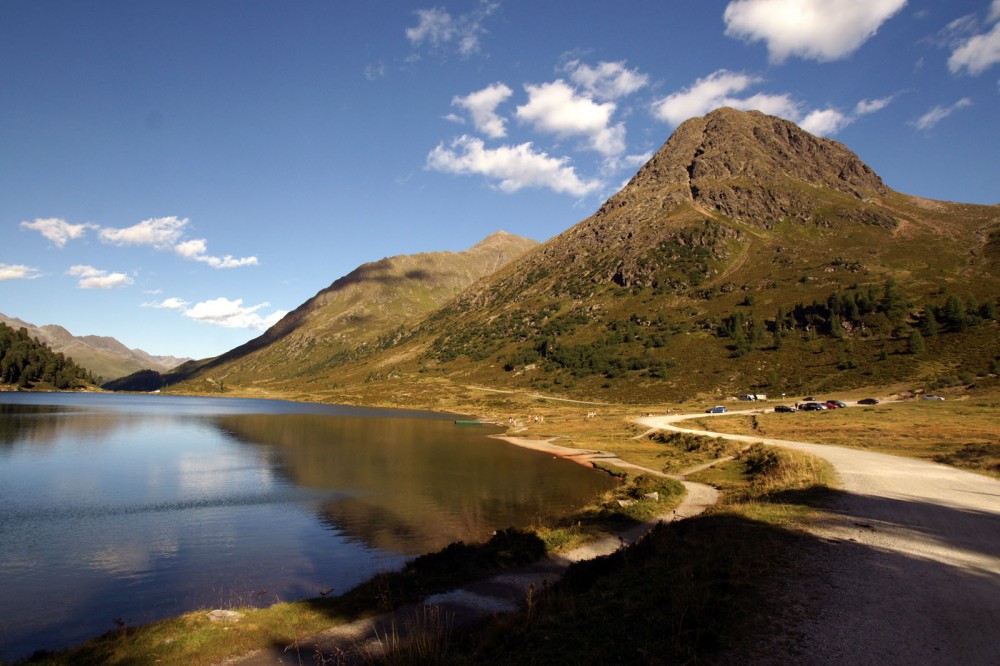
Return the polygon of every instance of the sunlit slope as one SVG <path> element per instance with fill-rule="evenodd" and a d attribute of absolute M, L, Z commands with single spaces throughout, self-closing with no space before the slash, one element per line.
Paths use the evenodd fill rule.
<path fill-rule="evenodd" d="M 646 402 L 751 391 L 776 394 L 841 389 L 898 382 L 938 385 L 986 377 L 1000 365 L 1000 340 L 996 319 L 1000 249 L 1000 207 L 934 201 L 895 192 L 845 145 L 809 134 L 790 122 L 760 113 L 722 109 L 684 123 L 627 185 L 588 218 L 482 279 L 397 324 L 389 313 L 401 306 L 392 299 L 352 320 L 346 294 L 336 316 L 311 314 L 309 333 L 285 334 L 283 343 L 200 376 L 236 389 L 257 385 L 298 397 L 407 403 L 421 387 L 471 385 L 541 391 L 580 399 Z M 405 302 L 422 301 L 416 291 Z"/>
<path fill-rule="evenodd" d="M 462 252 L 439 252 L 396 256 L 365 264 L 336 281 L 290 313 L 261 336 L 219 357 L 183 366 L 175 378 L 218 385 L 266 386 L 273 383 L 308 381 L 329 368 L 338 366 L 377 344 L 379 339 L 449 301 L 470 285 L 536 245 L 535 241 L 500 231 Z"/>

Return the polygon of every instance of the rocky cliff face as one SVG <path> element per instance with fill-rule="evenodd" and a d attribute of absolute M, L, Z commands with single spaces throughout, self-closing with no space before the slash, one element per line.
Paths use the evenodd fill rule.
<path fill-rule="evenodd" d="M 843 144 L 811 135 L 791 122 L 755 111 L 742 112 L 724 107 L 703 117 L 686 121 L 622 191 L 608 201 L 605 211 L 640 203 L 648 208 L 651 193 L 661 209 L 687 203 L 730 217 L 739 222 L 766 227 L 783 218 L 825 224 L 816 214 L 817 198 L 834 201 L 841 209 L 843 219 L 889 226 L 896 224 L 890 214 L 858 205 L 866 202 L 875 203 L 891 192 L 879 176 Z"/>

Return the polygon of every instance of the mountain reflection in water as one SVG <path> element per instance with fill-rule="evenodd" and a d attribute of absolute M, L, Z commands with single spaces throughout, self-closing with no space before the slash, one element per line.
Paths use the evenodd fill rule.
<path fill-rule="evenodd" d="M 610 479 L 594 470 L 487 438 L 488 428 L 460 428 L 444 415 L 256 400 L 164 396 L 0 393 L 0 640 L 0 661 L 21 658 L 38 649 L 57 649 L 113 628 L 116 617 L 133 626 L 193 609 L 306 598 L 328 588 L 340 594 L 380 571 L 398 567 L 410 556 L 442 547 L 455 540 L 481 540 L 497 529 L 527 524 L 572 510 L 612 484 Z"/>
<path fill-rule="evenodd" d="M 608 481 L 549 456 L 530 452 L 484 437 L 481 429 L 456 428 L 452 422 L 405 419 L 329 418 L 317 415 L 253 415 L 219 417 L 218 427 L 239 440 L 273 449 L 276 472 L 302 487 L 340 490 L 346 495 L 320 503 L 320 518 L 370 547 L 413 554 L 435 550 L 457 540 L 485 538 L 498 527 L 530 524 L 533 519 L 566 513 L 581 502 L 581 477 L 589 480 L 589 489 L 593 494 L 609 486 Z"/>

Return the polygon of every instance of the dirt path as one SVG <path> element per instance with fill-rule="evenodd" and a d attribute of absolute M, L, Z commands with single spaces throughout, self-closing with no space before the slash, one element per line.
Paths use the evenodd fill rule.
<path fill-rule="evenodd" d="M 451 591 L 429 597 L 421 603 L 405 606 L 392 612 L 334 627 L 286 646 L 276 646 L 222 662 L 224 666 L 270 666 L 278 664 L 325 663 L 336 664 L 367 664 L 382 657 L 386 647 L 407 639 L 411 631 L 432 628 L 453 630 L 495 614 L 514 611 L 524 602 L 531 590 L 538 590 L 559 578 L 572 563 L 610 554 L 622 546 L 635 542 L 661 521 L 668 522 L 698 515 L 717 502 L 718 494 L 714 488 L 626 462 L 610 453 L 597 450 L 583 450 L 560 446 L 552 441 L 503 436 L 496 436 L 512 444 L 555 455 L 588 465 L 595 460 L 637 472 L 678 478 L 687 491 L 680 505 L 668 513 L 619 533 L 592 540 L 572 550 L 555 555 L 532 565 L 469 584 Z"/>
<path fill-rule="evenodd" d="M 701 434 L 746 442 L 761 442 L 804 451 L 829 461 L 840 475 L 844 484 L 811 532 L 819 538 L 803 557 L 781 633 L 755 646 L 766 653 L 756 663 L 841 664 L 1000 664 L 1000 480 L 932 463 L 865 451 L 805 442 L 704 432 L 675 425 L 683 419 L 705 418 L 705 414 L 642 418 L 638 422 L 649 427 Z"/>

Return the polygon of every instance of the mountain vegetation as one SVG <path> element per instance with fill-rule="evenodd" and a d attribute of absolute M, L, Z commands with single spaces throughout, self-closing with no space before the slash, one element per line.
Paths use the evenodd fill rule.
<path fill-rule="evenodd" d="M 162 377 L 156 372 L 143 372 L 106 384 L 111 389 L 149 390 L 190 378 L 200 378 L 205 390 L 216 391 L 229 386 L 258 387 L 262 390 L 274 390 L 273 385 L 312 376 L 326 368 L 339 367 L 383 344 L 382 339 L 399 335 L 403 326 L 442 306 L 478 280 L 492 273 L 514 258 L 537 245 L 535 241 L 499 231 L 463 252 L 439 252 L 395 256 L 364 264 L 319 292 L 260 336 L 218 357 L 184 364 Z"/>
<path fill-rule="evenodd" d="M 93 388 L 96 382 L 92 374 L 59 352 L 54 352 L 44 344 L 31 337 L 26 328 L 14 329 L 0 322 L 0 384 L 14 386 L 20 389 L 39 388 L 56 389 Z"/>
<path fill-rule="evenodd" d="M 405 280 L 379 278 L 390 266 L 368 265 L 337 282 L 255 341 L 208 363 L 166 377 L 181 390 L 259 391 L 305 399 L 413 404 L 423 387 L 481 386 L 542 392 L 585 400 L 645 403 L 756 392 L 783 393 L 822 391 L 905 382 L 933 385 L 991 374 L 1000 362 L 997 307 L 1000 290 L 1000 211 L 999 207 L 940 202 L 895 192 L 856 155 L 840 143 L 808 134 L 793 123 L 760 113 L 721 109 L 684 123 L 622 190 L 576 226 L 513 259 L 483 279 L 456 286 L 437 300 L 414 298 L 415 274 L 403 272 Z M 341 304 L 336 316 L 320 315 L 320 306 L 351 293 L 347 286 L 405 284 L 410 291 L 378 291 L 378 307 L 359 311 Z"/>
<path fill-rule="evenodd" d="M 145 369 L 166 371 L 191 359 L 180 359 L 169 356 L 153 356 L 140 349 L 130 349 L 113 337 L 92 335 L 82 336 L 75 336 L 63 327 L 56 325 L 37 326 L 0 313 L 0 322 L 16 329 L 25 328 L 31 337 L 43 342 L 52 350 L 74 358 L 79 364 L 92 372 L 99 378 L 110 379 L 121 377 Z"/>

